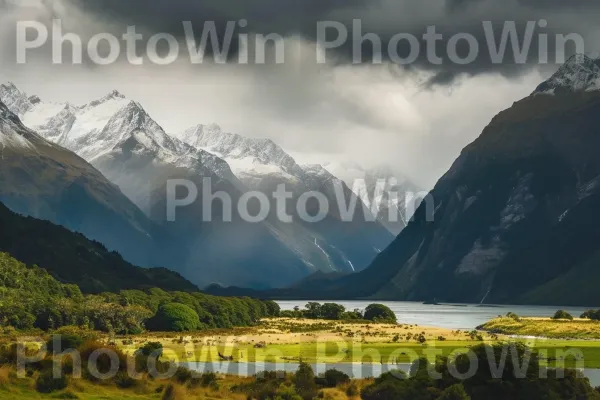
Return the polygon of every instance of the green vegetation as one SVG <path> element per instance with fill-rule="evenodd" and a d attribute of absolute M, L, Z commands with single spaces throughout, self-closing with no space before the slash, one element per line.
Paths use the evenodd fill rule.
<path fill-rule="evenodd" d="M 579 379 L 575 370 L 566 370 L 564 379 L 557 377 L 557 373 L 551 369 L 547 371 L 548 378 L 542 378 L 538 361 L 534 355 L 521 371 L 521 365 L 528 359 L 526 346 L 515 346 L 516 357 L 506 357 L 506 364 L 500 376 L 492 373 L 491 364 L 497 365 L 497 361 L 501 356 L 503 349 L 501 345 L 490 346 L 480 345 L 471 349 L 471 355 L 477 362 L 472 361 L 467 355 L 460 354 L 453 359 L 438 357 L 433 365 L 426 359 L 421 359 L 414 362 L 410 371 L 410 379 L 404 379 L 404 373 L 399 371 L 384 374 L 363 390 L 360 397 L 365 400 L 432 400 L 453 399 L 457 400 L 520 399 L 600 399 L 600 394 L 593 389 L 587 381 Z M 469 370 L 471 365 L 478 365 L 473 376 L 464 380 L 456 378 L 457 374 L 453 374 L 452 369 L 464 375 Z M 438 374 L 440 379 L 433 379 L 432 372 Z M 490 355 L 495 359 L 489 360 Z"/>
<path fill-rule="evenodd" d="M 137 267 L 127 262 L 117 252 L 110 252 L 99 242 L 93 241 L 80 234 L 72 232 L 63 227 L 44 221 L 28 217 L 24 217 L 14 213 L 0 203 L 0 226 L 11 228 L 0 230 L 0 252 L 7 252 L 17 259 L 29 265 L 36 265 L 46 270 L 60 282 L 75 284 L 85 293 L 115 292 L 126 289 L 140 289 L 159 288 L 169 291 L 198 291 L 197 287 L 175 272 L 162 268 L 149 269 Z"/>
<path fill-rule="evenodd" d="M 477 328 L 493 333 L 498 334 L 542 337 L 546 338 L 563 339 L 600 339 L 600 321 L 588 319 L 581 319 L 577 320 L 566 318 L 561 313 L 561 318 L 544 319 L 540 318 L 519 318 L 518 320 L 508 317 L 502 317 L 494 319 Z"/>
<path fill-rule="evenodd" d="M 194 331 L 201 327 L 198 314 L 191 308 L 183 304 L 175 303 L 169 303 L 161 306 L 154 317 L 148 320 L 148 328 L 153 331 L 174 332 Z"/>
<path fill-rule="evenodd" d="M 595 321 L 600 321 L 600 310 L 588 310 L 582 314 L 580 318 L 585 319 L 589 319 Z"/>
<path fill-rule="evenodd" d="M 396 322 L 396 317 L 394 313 L 387 306 L 380 304 L 371 304 L 366 308 L 364 316 L 365 319 L 371 321 L 375 321 Z"/>
<path fill-rule="evenodd" d="M 372 304 L 367 307 L 364 313 L 358 309 L 351 311 L 346 311 L 345 307 L 339 304 L 333 303 L 326 303 L 322 304 L 315 302 L 310 302 L 306 304 L 305 309 L 301 310 L 297 308 L 291 311 L 289 310 L 279 312 L 280 317 L 302 319 L 300 318 L 313 319 L 321 319 L 331 321 L 358 321 L 362 320 L 385 323 L 397 323 L 395 314 L 386 306 L 379 304 Z"/>
<path fill-rule="evenodd" d="M 77 326 L 89 329 L 120 334 L 133 334 L 143 332 L 149 319 L 163 324 L 157 328 L 175 331 L 255 325 L 261 318 L 278 315 L 279 308 L 275 303 L 245 298 L 220 298 L 199 293 L 177 292 L 167 292 L 160 289 L 133 290 L 93 295 L 84 295 L 76 285 L 62 284 L 44 270 L 36 267 L 28 267 L 5 253 L 0 253 L 0 326 L 9 326 L 22 330 L 37 328 L 45 331 L 67 326 Z"/>
<path fill-rule="evenodd" d="M 554 314 L 553 319 L 558 320 L 573 320 L 573 316 L 567 312 L 563 310 L 559 310 Z"/>

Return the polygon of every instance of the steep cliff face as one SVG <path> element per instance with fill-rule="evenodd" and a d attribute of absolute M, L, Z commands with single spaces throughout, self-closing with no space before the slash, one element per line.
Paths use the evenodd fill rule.
<path fill-rule="evenodd" d="M 600 110 L 600 91 L 595 90 L 598 75 L 583 77 L 580 62 L 593 74 L 595 62 L 580 56 L 571 60 L 556 74 L 531 95 L 495 117 L 478 139 L 464 149 L 452 167 L 439 181 L 431 193 L 434 203 L 424 203 L 418 210 L 414 219 L 392 244 L 362 273 L 331 281 L 311 284 L 313 289 L 334 293 L 333 297 L 371 297 L 402 300 L 433 300 L 455 302 L 521 302 L 577 304 L 600 301 L 592 286 L 587 289 L 587 296 L 582 296 L 580 284 L 587 274 L 591 279 L 600 275 L 597 239 L 600 233 Z M 564 294 L 558 298 L 557 286 Z"/>

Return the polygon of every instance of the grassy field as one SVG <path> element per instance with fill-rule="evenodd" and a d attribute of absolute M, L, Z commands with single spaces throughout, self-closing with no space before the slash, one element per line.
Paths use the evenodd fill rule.
<path fill-rule="evenodd" d="M 554 339 L 600 339 L 600 321 L 594 321 L 586 319 L 562 320 L 555 320 L 547 318 L 521 318 L 515 319 L 507 317 L 493 319 L 485 324 L 481 328 L 487 331 L 507 335 L 533 336 Z"/>
<path fill-rule="evenodd" d="M 116 343 L 127 353 L 132 353 L 146 342 L 157 341 L 163 343 L 165 359 L 181 362 L 215 362 L 220 360 L 219 354 L 233 357 L 234 362 L 263 362 L 296 363 L 302 361 L 312 363 L 349 363 L 380 364 L 409 363 L 420 357 L 427 356 L 433 361 L 437 355 L 449 356 L 467 351 L 472 347 L 482 343 L 513 342 L 522 342 L 539 352 L 544 364 L 561 365 L 565 360 L 567 366 L 574 366 L 576 361 L 583 361 L 588 368 L 600 368 L 600 341 L 587 340 L 596 334 L 584 335 L 591 326 L 584 320 L 578 339 L 511 338 L 505 335 L 491 332 L 450 330 L 439 328 L 402 325 L 352 323 L 325 321 L 282 319 L 265 320 L 259 327 L 217 331 L 186 335 L 144 335 L 131 338 L 116 338 Z M 529 336 L 542 336 L 531 333 L 517 333 Z M 578 327 L 579 320 L 570 324 Z M 530 320 L 540 324 L 542 320 Z M 558 322 L 564 328 L 569 325 Z M 571 328 L 567 332 L 576 332 Z"/>

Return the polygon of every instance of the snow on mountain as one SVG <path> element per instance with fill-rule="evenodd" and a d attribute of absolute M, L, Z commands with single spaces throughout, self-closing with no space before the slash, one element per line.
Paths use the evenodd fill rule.
<path fill-rule="evenodd" d="M 600 89 L 600 59 L 593 59 L 583 54 L 578 54 L 573 56 L 549 79 L 538 86 L 534 93 L 552 94 L 563 92 L 571 92 L 594 91 Z"/>
<path fill-rule="evenodd" d="M 3 159 L 3 153 L 5 148 L 25 148 L 34 149 L 34 145 L 21 133 L 16 128 L 19 123 L 18 118 L 10 111 L 6 105 L 0 102 L 0 145 L 2 146 L 0 149 Z"/>
<path fill-rule="evenodd" d="M 196 148 L 207 151 L 227 161 L 235 175 L 247 185 L 252 188 L 259 186 L 263 178 L 267 177 L 276 178 L 292 182 L 297 182 L 305 179 L 305 173 L 292 157 L 270 139 L 257 139 L 244 137 L 236 134 L 226 133 L 216 124 L 209 125 L 198 125 L 173 136 Z"/>
<path fill-rule="evenodd" d="M 21 116 L 23 123 L 49 140 L 76 153 L 90 163 L 95 164 L 113 152 L 123 152 L 123 146 L 126 142 L 131 146 L 132 141 L 136 141 L 135 150 L 139 153 L 151 154 L 156 162 L 168 164 L 178 168 L 198 169 L 207 168 L 226 180 L 232 178 L 231 171 L 225 162 L 212 154 L 195 148 L 167 135 L 159 124 L 151 118 L 139 103 L 128 99 L 117 91 L 113 91 L 102 98 L 79 107 L 66 103 L 44 103 L 36 97 L 29 97 L 12 84 L 0 85 L 0 98 L 12 111 Z"/>

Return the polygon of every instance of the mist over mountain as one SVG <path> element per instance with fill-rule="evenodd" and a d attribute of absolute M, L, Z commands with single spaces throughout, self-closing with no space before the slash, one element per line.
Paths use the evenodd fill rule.
<path fill-rule="evenodd" d="M 170 136 L 145 110 L 140 103 L 128 99 L 116 90 L 81 107 L 66 103 L 46 103 L 36 96 L 28 96 L 12 84 L 0 85 L 0 98 L 31 127 L 48 140 L 78 154 L 100 171 L 142 210 L 152 228 L 154 248 L 143 265 L 172 266 L 189 279 L 202 286 L 213 283 L 261 288 L 286 286 L 315 272 L 358 271 L 367 266 L 377 254 L 393 240 L 393 234 L 369 210 L 344 182 L 319 165 L 301 166 L 279 146 L 270 140 L 254 139 L 224 132 L 216 125 L 206 126 L 200 125 Z M 202 200 L 197 201 L 186 210 L 180 210 L 176 221 L 167 221 L 166 187 L 168 180 L 183 179 L 193 182 L 199 193 L 203 193 L 206 177 L 210 180 L 209 193 L 225 192 L 236 205 L 243 194 L 250 190 L 260 190 L 270 198 L 281 183 L 294 194 L 287 211 L 294 217 L 294 223 L 280 222 L 274 210 L 263 223 L 248 223 L 239 218 L 229 222 L 224 220 L 225 213 L 217 200 L 208 211 Z M 324 194 L 331 206 L 325 219 L 317 223 L 308 223 L 299 219 L 294 205 L 303 194 L 313 191 Z M 352 222 L 344 221 L 338 201 L 338 187 L 345 205 L 355 203 Z M 311 203 L 307 207 L 316 211 L 316 205 Z M 267 271 L 256 278 L 258 270 Z M 209 221 L 205 221 L 207 211 L 210 215 Z"/>
<path fill-rule="evenodd" d="M 312 298 L 368 298 L 396 300 L 486 303 L 592 305 L 600 301 L 597 290 L 599 253 L 596 240 L 600 233 L 600 163 L 597 153 L 600 146 L 600 93 L 596 85 L 600 76 L 596 61 L 581 55 L 571 59 L 529 96 L 497 115 L 476 140 L 465 148 L 450 170 L 438 181 L 431 193 L 435 203 L 434 219 L 428 218 L 426 204 L 421 205 L 414 218 L 391 245 L 379 255 L 366 270 L 350 276 L 316 279 L 273 296 Z"/>

